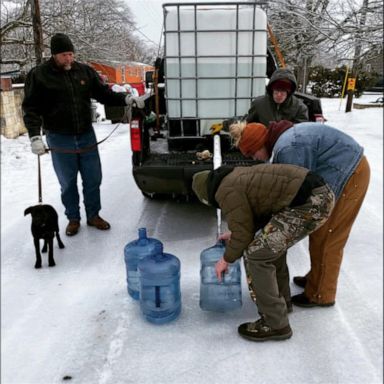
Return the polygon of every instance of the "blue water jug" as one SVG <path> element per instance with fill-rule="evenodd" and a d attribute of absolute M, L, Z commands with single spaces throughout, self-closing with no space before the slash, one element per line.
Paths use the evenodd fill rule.
<path fill-rule="evenodd" d="M 229 264 L 228 268 L 228 272 L 224 274 L 221 282 L 218 281 L 215 270 L 215 263 L 223 256 L 225 249 L 225 242 L 220 240 L 213 246 L 202 251 L 200 257 L 201 264 L 200 277 L 200 305 L 201 309 L 209 311 L 224 312 L 233 310 L 242 307 L 241 277 L 241 270 L 239 261 Z"/>
<path fill-rule="evenodd" d="M 146 228 L 138 228 L 138 239 L 130 242 L 125 246 L 124 251 L 124 256 L 126 268 L 127 282 L 127 287 L 129 295 L 135 300 L 139 300 L 139 278 L 137 268 L 138 262 L 143 258 L 154 254 L 156 245 L 162 244 L 159 240 L 152 238 L 148 238 Z"/>
<path fill-rule="evenodd" d="M 140 307 L 145 318 L 150 322 L 157 324 L 161 324 L 169 322 L 174 319 L 180 314 L 181 310 L 180 275 L 180 260 L 175 256 L 167 253 L 163 253 L 163 248 L 162 244 L 156 244 L 156 253 L 140 260 L 138 266 L 140 282 Z"/>

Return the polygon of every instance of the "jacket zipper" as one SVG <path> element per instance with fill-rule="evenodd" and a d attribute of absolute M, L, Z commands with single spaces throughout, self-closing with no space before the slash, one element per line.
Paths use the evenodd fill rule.
<path fill-rule="evenodd" d="M 73 83 L 73 79 L 70 73 L 66 71 L 65 75 L 69 84 L 70 91 L 72 98 L 72 108 L 74 117 L 75 131 L 78 133 L 76 134 L 80 134 L 80 124 L 78 111 L 76 105 L 76 100 Z"/>

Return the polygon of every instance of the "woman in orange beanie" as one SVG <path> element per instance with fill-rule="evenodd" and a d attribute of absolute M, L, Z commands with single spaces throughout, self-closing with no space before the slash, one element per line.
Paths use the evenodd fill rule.
<path fill-rule="evenodd" d="M 269 128 L 260 123 L 246 123 L 244 120 L 230 126 L 229 130 L 234 146 L 239 148 L 242 154 L 247 157 L 252 157 L 261 160 L 268 160 L 271 156 L 273 145 L 282 133 L 293 126 L 292 122 L 286 120 L 282 120 L 278 122 L 273 121 L 269 124 Z"/>
<path fill-rule="evenodd" d="M 303 307 L 330 306 L 335 304 L 338 277 L 343 255 L 343 251 L 352 227 L 362 204 L 368 187 L 370 175 L 370 168 L 363 149 L 352 137 L 328 125 L 308 122 L 294 125 L 289 122 L 282 121 L 268 125 L 268 129 L 260 124 L 237 123 L 230 127 L 230 133 L 234 144 L 246 156 L 265 161 L 269 159 L 274 163 L 291 164 L 302 166 L 321 176 L 332 189 L 336 197 L 336 205 L 330 217 L 324 225 L 309 236 L 309 248 L 311 260 L 311 270 L 304 276 L 298 276 L 294 278 L 294 282 L 305 289 L 303 293 L 292 297 L 292 303 Z M 258 139 L 249 140 L 254 136 Z"/>

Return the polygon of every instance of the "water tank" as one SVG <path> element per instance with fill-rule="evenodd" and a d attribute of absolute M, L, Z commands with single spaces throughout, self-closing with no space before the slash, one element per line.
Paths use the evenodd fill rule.
<path fill-rule="evenodd" d="M 267 38 L 267 20 L 265 12 L 254 4 L 228 5 L 220 4 L 200 5 L 197 2 L 196 6 L 179 4 L 164 4 L 165 67 L 166 93 L 169 119 L 199 118 L 202 134 L 206 133 L 212 123 L 221 121 L 226 118 L 245 115 L 249 110 L 252 99 L 265 93 Z"/>
<path fill-rule="evenodd" d="M 138 263 L 144 257 L 153 255 L 155 251 L 156 245 L 163 245 L 159 240 L 152 238 L 147 238 L 147 232 L 146 228 L 138 228 L 138 239 L 132 241 L 127 244 L 124 249 L 124 256 L 126 268 L 127 284 L 128 293 L 134 300 L 139 300 L 139 277 L 137 269 Z"/>
<path fill-rule="evenodd" d="M 229 264 L 228 268 L 228 272 L 224 274 L 221 282 L 218 281 L 215 271 L 215 263 L 223 256 L 225 249 L 225 245 L 223 241 L 219 241 L 217 244 L 202 251 L 200 257 L 201 264 L 200 277 L 200 305 L 201 309 L 209 311 L 224 312 L 233 310 L 242 307 L 241 276 L 241 270 L 239 261 Z"/>
<path fill-rule="evenodd" d="M 144 316 L 149 322 L 157 324 L 163 324 L 171 321 L 178 317 L 181 311 L 180 274 L 180 261 L 176 256 L 163 252 L 163 248 L 162 244 L 155 244 L 156 251 L 152 255 L 145 257 L 139 261 L 138 267 L 140 283 L 140 304 L 141 310 Z"/>

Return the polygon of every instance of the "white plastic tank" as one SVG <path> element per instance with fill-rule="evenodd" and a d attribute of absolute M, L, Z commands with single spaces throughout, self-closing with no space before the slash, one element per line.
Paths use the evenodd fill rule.
<path fill-rule="evenodd" d="M 196 6 L 173 6 L 169 3 L 165 8 L 165 61 L 166 93 L 169 118 L 199 118 L 202 131 L 207 131 L 212 123 L 221 121 L 223 119 L 246 114 L 254 97 L 265 93 L 267 38 L 267 21 L 265 12 L 253 4 L 231 5 L 215 4 L 200 6 L 196 2 Z"/>

